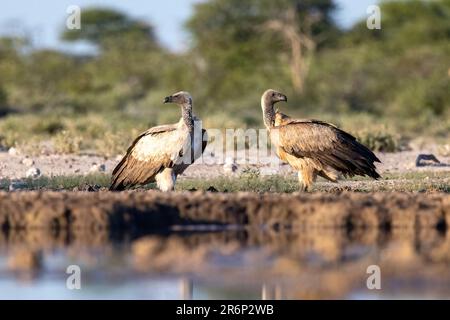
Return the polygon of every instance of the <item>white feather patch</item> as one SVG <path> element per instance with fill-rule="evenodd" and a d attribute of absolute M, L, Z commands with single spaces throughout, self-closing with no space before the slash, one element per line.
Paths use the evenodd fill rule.
<path fill-rule="evenodd" d="M 183 126 L 178 126 L 177 130 L 163 132 L 155 134 L 152 134 L 145 136 L 138 141 L 133 149 L 132 154 L 137 160 L 146 162 L 149 161 L 153 161 L 156 159 L 165 159 L 169 158 L 173 161 L 177 159 L 181 150 L 182 150 L 189 138 L 188 130 Z"/>

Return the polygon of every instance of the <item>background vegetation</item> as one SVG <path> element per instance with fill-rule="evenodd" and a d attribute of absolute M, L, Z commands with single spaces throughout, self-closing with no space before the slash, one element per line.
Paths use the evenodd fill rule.
<path fill-rule="evenodd" d="M 356 134 L 373 148 L 391 150 L 397 149 L 399 137 L 410 138 L 422 135 L 448 140 L 450 128 L 450 0 L 428 1 L 386 1 L 381 3 L 382 30 L 368 30 L 364 19 L 348 30 L 341 30 L 332 19 L 334 4 L 332 0 L 209 0 L 196 5 L 186 26 L 191 38 L 191 46 L 183 53 L 173 53 L 161 46 L 156 39 L 151 24 L 107 8 L 84 9 L 82 13 L 82 29 L 71 31 L 61 28 L 61 39 L 70 42 L 88 41 L 97 48 L 91 55 L 79 56 L 57 51 L 36 49 L 26 38 L 0 37 L 0 147 L 17 146 L 28 152 L 39 152 L 49 144 L 52 150 L 63 153 L 93 152 L 111 156 L 122 152 L 137 133 L 152 125 L 177 121 L 180 110 L 161 104 L 164 96 L 183 89 L 194 95 L 196 113 L 202 117 L 207 128 L 262 127 L 259 103 L 261 93 L 269 87 L 281 90 L 289 96 L 289 104 L 279 106 L 286 112 L 298 117 L 316 117 L 333 122 Z"/>

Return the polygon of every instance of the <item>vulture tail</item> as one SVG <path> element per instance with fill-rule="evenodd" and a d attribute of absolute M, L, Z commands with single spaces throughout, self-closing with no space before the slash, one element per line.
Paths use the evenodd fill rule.
<path fill-rule="evenodd" d="M 352 163 L 355 167 L 354 172 L 359 175 L 366 175 L 372 178 L 377 179 L 381 177 L 377 171 L 375 166 L 373 162 L 381 162 L 372 151 L 362 144 L 355 140 L 351 145 L 349 150 L 353 160 Z"/>
<path fill-rule="evenodd" d="M 112 177 L 111 182 L 109 189 L 109 191 L 122 191 L 126 188 L 123 182 L 124 182 L 123 172 L 126 166 L 128 153 L 120 162 L 115 168 L 112 173 Z"/>
<path fill-rule="evenodd" d="M 124 188 L 123 184 L 119 183 L 120 184 L 111 184 L 109 188 L 109 191 L 121 191 L 125 190 L 125 186 Z"/>

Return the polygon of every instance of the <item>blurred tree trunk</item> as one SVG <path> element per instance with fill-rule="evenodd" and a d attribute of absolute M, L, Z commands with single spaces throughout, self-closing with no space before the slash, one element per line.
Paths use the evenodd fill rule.
<path fill-rule="evenodd" d="M 303 21 L 304 31 L 301 31 L 299 25 L 299 18 L 297 12 L 294 8 L 289 8 L 282 16 L 282 18 L 272 19 L 265 23 L 265 27 L 280 34 L 286 43 L 290 48 L 291 53 L 289 59 L 291 74 L 291 80 L 295 91 L 302 94 L 304 87 L 304 82 L 309 70 L 310 62 L 316 48 L 316 44 L 312 39 L 310 29 L 313 19 L 308 17 Z"/>

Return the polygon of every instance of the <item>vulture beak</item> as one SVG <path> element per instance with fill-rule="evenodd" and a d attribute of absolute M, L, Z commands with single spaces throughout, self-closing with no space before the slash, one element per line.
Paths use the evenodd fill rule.
<path fill-rule="evenodd" d="M 168 96 L 164 98 L 163 103 L 171 103 L 172 101 L 172 96 Z"/>
<path fill-rule="evenodd" d="M 288 102 L 287 101 L 287 96 L 286 96 L 282 94 L 280 94 L 280 101 Z"/>

